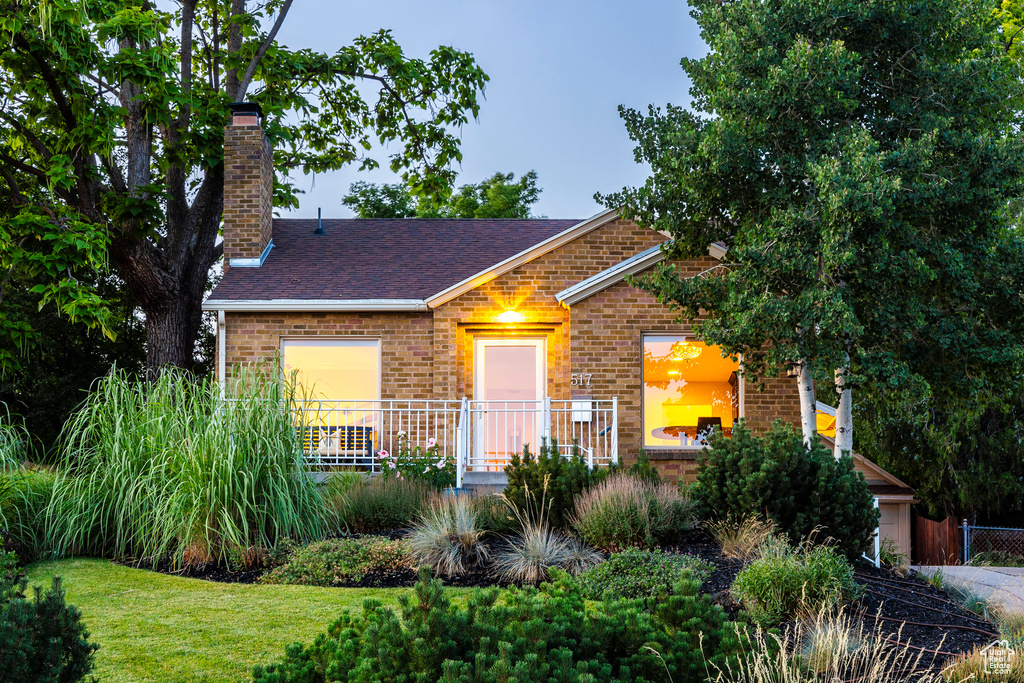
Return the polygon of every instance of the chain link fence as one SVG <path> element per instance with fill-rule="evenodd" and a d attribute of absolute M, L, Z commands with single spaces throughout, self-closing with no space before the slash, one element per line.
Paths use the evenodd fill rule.
<path fill-rule="evenodd" d="M 1010 556 L 1016 556 L 1024 564 L 1024 529 L 1018 528 L 984 527 L 967 525 L 966 520 L 963 526 L 964 564 L 968 563 L 979 555 L 996 554 Z"/>

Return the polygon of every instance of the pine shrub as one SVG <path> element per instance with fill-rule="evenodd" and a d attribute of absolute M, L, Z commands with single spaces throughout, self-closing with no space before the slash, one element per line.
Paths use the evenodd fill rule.
<path fill-rule="evenodd" d="M 739 640 L 720 608 L 698 593 L 699 582 L 682 580 L 649 611 L 641 601 L 607 599 L 588 610 L 582 589 L 564 573 L 555 582 L 498 592 L 494 589 L 473 593 L 464 609 L 451 603 L 441 584 L 424 569 L 412 596 L 402 596 L 400 614 L 376 600 L 366 600 L 361 614 L 345 613 L 310 646 L 290 645 L 282 662 L 254 670 L 256 683 L 306 683 L 415 681 L 419 683 L 494 683 L 500 681 L 585 681 L 620 682 L 672 680 L 676 683 L 693 683 L 706 681 L 705 657 L 724 669 Z"/>
<path fill-rule="evenodd" d="M 778 420 L 764 436 L 756 436 L 740 421 L 734 427 L 731 439 L 716 433 L 709 447 L 699 455 L 697 480 L 692 492 L 701 516 L 709 521 L 760 516 L 769 518 L 794 543 L 799 543 L 815 532 L 834 539 L 836 548 L 847 557 L 857 557 L 868 547 L 878 524 L 878 510 L 873 507 L 873 498 L 862 474 L 854 470 L 852 458 L 845 456 L 837 461 L 821 442 L 816 441 L 810 450 L 805 446 L 801 434 Z"/>
<path fill-rule="evenodd" d="M 504 494 L 512 503 L 521 509 L 539 504 L 536 500 L 528 500 L 528 492 L 547 491 L 548 519 L 553 528 L 560 529 L 567 527 L 576 497 L 606 476 L 608 470 L 589 470 L 578 445 L 574 444 L 569 457 L 561 456 L 557 441 L 543 443 L 535 457 L 528 446 L 524 446 L 522 457 L 515 453 L 505 469 L 508 481 Z M 539 514 L 541 510 L 533 509 L 530 514 Z"/>
<path fill-rule="evenodd" d="M 51 588 L 47 592 L 35 587 L 33 596 L 27 595 L 27 580 L 23 577 L 15 580 L 13 571 L 0 572 L 0 667 L 5 683 L 74 683 L 82 680 L 94 669 L 94 654 L 99 646 L 88 641 L 88 633 L 82 624 L 79 611 L 65 602 L 65 595 L 59 579 L 55 577 Z M 0 553 L 0 564 L 11 564 L 9 559 L 2 559 L 8 553 Z"/>
<path fill-rule="evenodd" d="M 649 598 L 669 589 L 680 581 L 696 580 L 698 585 L 708 578 L 713 571 L 713 567 L 699 558 L 693 556 L 663 553 L 659 550 L 647 551 L 633 549 L 611 555 L 608 560 L 582 573 L 578 579 L 586 598 L 595 600 L 600 599 L 608 592 L 619 598 Z"/>

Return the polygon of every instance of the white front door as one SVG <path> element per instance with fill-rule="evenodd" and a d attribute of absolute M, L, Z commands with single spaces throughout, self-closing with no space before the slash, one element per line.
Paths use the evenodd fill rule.
<path fill-rule="evenodd" d="M 474 401 L 475 427 L 474 452 L 470 466 L 478 470 L 501 470 L 514 453 L 522 451 L 524 445 L 528 445 L 535 454 L 540 447 L 543 430 L 543 407 L 546 383 L 546 351 L 544 338 L 477 338 L 475 344 Z"/>

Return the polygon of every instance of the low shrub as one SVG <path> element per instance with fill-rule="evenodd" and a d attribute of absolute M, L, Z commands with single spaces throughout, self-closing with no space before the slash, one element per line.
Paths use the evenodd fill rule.
<path fill-rule="evenodd" d="M 853 567 L 845 557 L 830 546 L 805 544 L 794 548 L 781 544 L 772 544 L 770 551 L 762 547 L 760 559 L 753 561 L 741 570 L 734 581 L 731 592 L 748 611 L 754 620 L 762 624 L 777 624 L 790 618 L 812 615 L 839 607 L 863 595 L 863 588 L 854 581 Z"/>
<path fill-rule="evenodd" d="M 835 548 L 848 557 L 857 557 L 870 545 L 880 513 L 873 507 L 873 497 L 862 474 L 854 470 L 852 458 L 845 456 L 837 461 L 824 445 L 816 440 L 810 449 L 804 444 L 802 434 L 777 420 L 765 436 L 756 436 L 740 421 L 734 425 L 731 439 L 716 433 L 712 438 L 710 447 L 701 451 L 693 494 L 703 518 L 710 521 L 755 516 L 767 517 L 794 543 L 799 543 L 816 530 L 835 539 Z"/>
<path fill-rule="evenodd" d="M 324 540 L 297 548 L 285 562 L 263 576 L 260 582 L 271 584 L 292 584 L 318 586 L 333 586 L 359 582 L 369 574 L 405 570 L 413 567 L 408 543 L 405 539 L 391 540 L 380 537 L 368 537 Z"/>
<path fill-rule="evenodd" d="M 490 551 L 481 540 L 485 532 L 479 528 L 472 496 L 463 495 L 443 495 L 435 498 L 421 515 L 410 531 L 409 542 L 414 561 L 418 564 L 428 566 L 438 573 L 449 577 L 465 573 L 470 568 L 481 567 L 490 560 Z"/>
<path fill-rule="evenodd" d="M 577 443 L 573 445 L 569 457 L 561 455 L 557 441 L 544 442 L 536 456 L 525 445 L 522 456 L 514 454 L 509 464 L 505 467 L 508 483 L 503 494 L 519 508 L 538 504 L 527 500 L 527 492 L 547 489 L 548 518 L 552 528 L 567 529 L 575 498 L 607 475 L 607 469 L 589 470 Z M 530 514 L 537 514 L 539 510 L 533 509 Z"/>
<path fill-rule="evenodd" d="M 66 603 L 64 590 L 58 577 L 54 577 L 51 587 L 47 592 L 35 587 L 32 596 L 27 595 L 27 580 L 9 569 L 17 564 L 12 554 L 0 552 L 0 670 L 3 674 L 3 680 L 21 683 L 73 683 L 83 680 L 94 668 L 94 655 L 99 646 L 88 641 L 89 634 L 82 623 L 79 609 Z"/>
<path fill-rule="evenodd" d="M 642 480 L 628 474 L 618 472 L 580 495 L 576 500 L 571 522 L 574 531 L 586 542 L 605 551 L 611 552 L 632 547 L 646 548 L 670 539 L 694 525 L 691 502 L 681 494 L 677 488 L 668 484 L 658 484 Z"/>
<path fill-rule="evenodd" d="M 661 483 L 661 476 L 657 469 L 651 465 L 650 461 L 645 449 L 641 448 L 638 453 L 637 460 L 628 468 L 627 472 L 635 478 L 655 484 Z"/>
<path fill-rule="evenodd" d="M 659 550 L 649 551 L 632 549 L 610 555 L 608 560 L 582 573 L 578 578 L 585 595 L 590 599 L 600 599 L 607 591 L 620 598 L 650 598 L 684 580 L 693 580 L 700 584 L 710 576 L 714 569 L 711 565 L 694 556 L 663 553 Z"/>
<path fill-rule="evenodd" d="M 424 508 L 431 493 L 431 487 L 424 482 L 404 479 L 377 477 L 369 477 L 357 484 L 340 498 L 335 498 L 336 522 L 340 528 L 365 533 L 407 528 Z"/>
<path fill-rule="evenodd" d="M 402 597 L 399 613 L 375 600 L 367 600 L 360 614 L 345 613 L 310 646 L 290 645 L 282 662 L 268 667 L 257 667 L 253 675 L 257 683 L 329 683 L 355 681 L 416 681 L 420 683 L 491 683 L 495 681 L 599 681 L 608 683 L 671 680 L 677 683 L 705 681 L 707 671 L 702 653 L 717 666 L 727 670 L 737 640 L 721 609 L 698 592 L 699 583 L 682 581 L 650 611 L 639 601 L 603 600 L 589 610 L 580 587 L 563 575 L 553 583 L 499 591 L 492 589 L 473 593 L 464 608 L 452 603 L 437 579 L 424 569 L 411 597 Z"/>
<path fill-rule="evenodd" d="M 408 436 L 404 431 L 399 431 L 397 435 L 394 451 L 390 453 L 383 449 L 377 452 L 382 476 L 386 478 L 411 479 L 425 482 L 437 491 L 456 486 L 456 463 L 454 459 L 445 457 L 440 454 L 440 444 L 431 436 L 424 445 L 412 444 Z"/>
<path fill-rule="evenodd" d="M 894 639 L 890 627 L 884 621 L 868 622 L 852 618 L 844 611 L 833 613 L 821 613 L 812 620 L 799 622 L 781 633 L 759 629 L 740 628 L 738 633 L 743 655 L 726 667 L 710 661 L 708 679 L 717 683 L 809 683 L 813 681 L 858 681 L 866 683 L 941 683 L 941 676 L 928 670 L 933 661 L 933 654 L 910 645 L 907 638 Z"/>
<path fill-rule="evenodd" d="M 728 517 L 723 520 L 705 523 L 705 527 L 722 549 L 722 553 L 727 557 L 745 562 L 754 558 L 757 554 L 758 550 L 773 533 L 775 528 L 772 522 L 763 520 L 757 517 L 745 517 L 736 519 Z"/>

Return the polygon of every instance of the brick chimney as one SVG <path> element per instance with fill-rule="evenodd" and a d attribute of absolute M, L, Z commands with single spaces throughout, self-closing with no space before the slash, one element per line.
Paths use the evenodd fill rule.
<path fill-rule="evenodd" d="M 224 195 L 223 228 L 225 267 L 259 267 L 272 247 L 271 240 L 274 172 L 271 148 L 260 125 L 262 114 L 260 105 L 251 103 L 235 103 L 231 105 L 232 117 L 225 130 L 224 145 Z"/>

